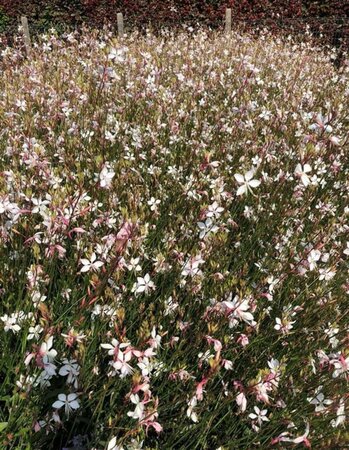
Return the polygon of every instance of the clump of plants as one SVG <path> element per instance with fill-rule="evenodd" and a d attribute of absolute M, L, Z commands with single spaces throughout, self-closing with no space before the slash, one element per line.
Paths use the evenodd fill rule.
<path fill-rule="evenodd" d="M 1 48 L 0 101 L 0 233 L 1 244 L 0 369 L 0 447 L 6 449 L 187 449 L 338 448 L 348 440 L 348 378 L 349 238 L 348 65 L 337 71 L 333 66 L 334 50 L 321 51 L 310 43 L 299 43 L 262 34 L 258 39 L 234 33 L 228 37 L 220 33 L 188 30 L 179 33 L 131 34 L 119 41 L 111 33 L 70 33 L 58 38 L 54 32 L 40 37 L 28 58 L 20 46 Z"/>

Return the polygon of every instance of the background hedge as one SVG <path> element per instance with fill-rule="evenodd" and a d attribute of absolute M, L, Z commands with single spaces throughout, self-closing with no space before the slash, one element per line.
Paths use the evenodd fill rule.
<path fill-rule="evenodd" d="M 321 32 L 334 42 L 341 36 L 349 37 L 349 0 L 327 0 L 323 1 L 303 0 L 0 0 L 0 31 L 9 37 L 17 31 L 20 15 L 26 15 L 29 19 L 32 33 L 45 31 L 53 26 L 60 30 L 74 28 L 84 23 L 90 26 L 98 28 L 107 23 L 116 23 L 116 14 L 123 11 L 127 27 L 145 27 L 151 23 L 154 28 L 166 26 L 174 26 L 185 23 L 200 23 L 215 27 L 222 26 L 225 10 L 228 7 L 232 8 L 234 22 L 239 23 L 242 27 L 252 29 L 259 25 L 265 25 L 270 28 L 302 31 L 308 23 L 316 34 Z"/>

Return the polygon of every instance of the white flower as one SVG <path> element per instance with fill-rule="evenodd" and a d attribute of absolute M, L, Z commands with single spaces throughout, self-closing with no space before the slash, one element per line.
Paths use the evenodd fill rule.
<path fill-rule="evenodd" d="M 70 412 L 73 410 L 77 410 L 80 406 L 79 400 L 77 398 L 77 394 L 73 393 L 67 396 L 64 394 L 59 394 L 58 396 L 58 400 L 55 401 L 52 406 L 53 408 L 58 409 L 62 408 L 64 406 L 65 410 L 65 414 L 69 417 Z"/>
<path fill-rule="evenodd" d="M 33 291 L 31 295 L 32 300 L 34 305 L 35 306 L 37 307 L 38 305 L 46 300 L 47 296 L 43 295 L 39 292 L 37 291 Z"/>
<path fill-rule="evenodd" d="M 333 129 L 331 125 L 329 125 L 330 120 L 330 116 L 323 116 L 321 113 L 316 116 L 315 123 L 311 124 L 308 128 L 313 131 L 322 131 L 330 133 L 334 130 Z"/>
<path fill-rule="evenodd" d="M 110 364 L 116 372 L 120 372 L 120 378 L 123 378 L 133 373 L 134 369 L 128 364 L 132 357 L 132 351 L 127 349 L 124 353 L 120 350 L 119 350 L 115 361 L 111 361 Z"/>
<path fill-rule="evenodd" d="M 237 395 L 236 400 L 237 405 L 238 405 L 241 412 L 245 412 L 247 407 L 247 400 L 245 394 L 242 392 Z"/>
<path fill-rule="evenodd" d="M 120 344 L 118 340 L 114 338 L 113 338 L 111 344 L 101 344 L 101 347 L 108 350 L 108 355 L 112 356 L 117 354 L 120 348 L 124 348 L 129 346 L 131 344 L 129 343 L 122 343 Z"/>
<path fill-rule="evenodd" d="M 33 386 L 34 384 L 34 387 L 40 386 L 42 388 L 46 388 L 51 386 L 50 380 L 55 373 L 51 374 L 49 373 L 45 370 L 44 369 L 34 381 Z"/>
<path fill-rule="evenodd" d="M 280 362 L 276 359 L 272 358 L 271 360 L 267 362 L 268 365 L 272 372 L 277 372 L 280 368 Z"/>
<path fill-rule="evenodd" d="M 329 139 L 330 142 L 335 146 L 339 146 L 341 142 L 339 138 L 336 136 L 331 136 Z"/>
<path fill-rule="evenodd" d="M 347 242 L 346 243 L 346 248 L 343 252 L 344 254 L 349 256 L 349 241 Z"/>
<path fill-rule="evenodd" d="M 115 174 L 115 172 L 111 169 L 110 169 L 106 166 L 105 166 L 100 173 L 99 177 L 100 179 L 100 186 L 103 188 L 110 188 L 112 183 L 112 179 L 114 178 Z"/>
<path fill-rule="evenodd" d="M 0 318 L 4 323 L 4 331 L 6 332 L 11 330 L 14 333 L 20 332 L 21 328 L 17 323 L 17 319 L 13 314 L 11 317 L 6 314 L 4 316 L 0 317 Z"/>
<path fill-rule="evenodd" d="M 142 270 L 140 264 L 139 266 L 139 262 L 140 258 L 138 257 L 136 258 L 131 258 L 130 262 L 127 266 L 127 269 L 131 271 L 132 270 L 136 270 L 134 271 L 138 272 Z"/>
<path fill-rule="evenodd" d="M 233 369 L 233 365 L 232 361 L 224 359 L 223 358 L 222 363 L 223 367 L 227 370 L 231 370 Z"/>
<path fill-rule="evenodd" d="M 86 272 L 90 270 L 98 270 L 102 265 L 103 267 L 103 262 L 99 261 L 96 260 L 96 254 L 94 253 L 92 253 L 91 258 L 90 260 L 86 259 L 81 259 L 81 262 L 83 265 L 81 272 Z"/>
<path fill-rule="evenodd" d="M 157 205 L 161 204 L 159 199 L 155 199 L 154 197 L 150 197 L 152 198 L 147 202 L 150 207 L 150 208 L 152 211 L 156 211 L 157 207 Z"/>
<path fill-rule="evenodd" d="M 315 269 L 317 265 L 317 260 L 318 262 L 321 256 L 321 252 L 318 250 L 314 250 L 313 248 L 309 254 L 307 259 L 309 264 L 309 268 L 311 271 Z"/>
<path fill-rule="evenodd" d="M 201 239 L 211 232 L 215 233 L 219 228 L 217 226 L 213 225 L 213 222 L 211 218 L 207 218 L 205 222 L 198 222 L 197 224 L 200 230 L 199 238 Z"/>
<path fill-rule="evenodd" d="M 232 301 L 224 301 L 223 304 L 228 313 L 233 325 L 237 321 L 233 319 L 240 319 L 246 322 L 252 326 L 256 325 L 253 315 L 249 312 L 250 306 L 247 299 L 240 300 L 236 295 Z"/>
<path fill-rule="evenodd" d="M 252 420 L 256 420 L 259 426 L 261 426 L 263 421 L 268 421 L 270 420 L 266 417 L 267 411 L 267 409 L 261 410 L 256 406 L 254 406 L 254 409 L 255 413 L 250 413 L 249 416 Z"/>
<path fill-rule="evenodd" d="M 204 261 L 201 256 L 202 255 L 197 255 L 194 257 L 189 259 L 185 265 L 181 273 L 184 277 L 190 276 L 192 277 L 196 275 L 201 275 L 202 271 L 200 270 L 199 265 L 204 263 Z"/>
<path fill-rule="evenodd" d="M 137 277 L 137 283 L 135 283 L 133 287 L 133 291 L 137 294 L 143 293 L 148 293 L 151 289 L 155 289 L 155 285 L 153 281 L 151 281 L 150 276 L 151 275 L 147 274 L 143 277 L 145 278 L 139 277 Z"/>
<path fill-rule="evenodd" d="M 346 421 L 345 406 L 345 402 L 344 398 L 341 398 L 340 401 L 339 406 L 336 413 L 337 415 L 337 417 L 334 421 L 334 418 L 331 422 L 331 425 L 336 428 L 337 427 L 340 425 L 345 423 Z"/>
<path fill-rule="evenodd" d="M 186 413 L 188 418 L 189 418 L 195 423 L 199 422 L 198 421 L 198 418 L 196 413 L 194 410 L 197 404 L 197 397 L 195 396 L 193 396 L 189 402 L 188 404 L 188 408 Z"/>
<path fill-rule="evenodd" d="M 130 399 L 132 403 L 136 405 L 134 411 L 130 411 L 126 414 L 130 417 L 136 420 L 142 420 L 144 417 L 144 403 L 140 401 L 138 394 L 131 394 Z"/>
<path fill-rule="evenodd" d="M 302 164 L 298 163 L 295 169 L 295 175 L 300 178 L 304 186 L 308 186 L 310 184 L 310 180 L 308 175 L 306 174 L 310 172 L 311 172 L 312 169 L 310 165 L 309 164 L 305 164 L 302 168 Z"/>
<path fill-rule="evenodd" d="M 37 340 L 39 339 L 41 332 L 42 334 L 43 328 L 39 325 L 34 326 L 36 327 L 29 327 L 29 333 L 27 337 L 27 340 L 30 340 L 34 338 Z"/>
<path fill-rule="evenodd" d="M 47 199 L 48 200 L 43 200 L 40 198 L 32 198 L 32 202 L 34 206 L 35 207 L 32 210 L 33 215 L 34 213 L 45 214 L 45 213 L 47 210 L 47 205 L 51 204 L 50 203 L 51 198 L 48 194 Z"/>
<path fill-rule="evenodd" d="M 215 201 L 214 200 L 213 204 L 208 207 L 208 211 L 206 214 L 206 215 L 208 218 L 212 217 L 219 218 L 221 214 L 224 210 L 224 208 L 219 206 L 217 202 Z"/>
<path fill-rule="evenodd" d="M 56 375 L 56 370 L 57 366 L 53 364 L 47 355 L 45 355 L 44 357 L 43 355 L 42 361 L 44 370 L 50 377 Z"/>
<path fill-rule="evenodd" d="M 125 49 L 123 48 L 112 48 L 108 56 L 108 59 L 116 62 L 120 62 L 121 63 L 125 61 Z"/>
<path fill-rule="evenodd" d="M 330 280 L 335 276 L 336 272 L 330 268 L 326 268 L 324 269 L 320 269 L 319 271 L 320 275 L 319 276 L 319 280 L 329 281 Z"/>
<path fill-rule="evenodd" d="M 58 373 L 62 376 L 67 376 L 67 383 L 69 384 L 73 384 L 76 389 L 78 387 L 78 383 L 77 379 L 79 375 L 80 367 L 74 359 L 71 360 L 63 359 L 64 364 L 60 369 Z"/>
<path fill-rule="evenodd" d="M 310 430 L 309 423 L 306 423 L 306 428 L 304 434 L 298 437 L 294 438 L 292 438 L 288 437 L 289 433 L 287 432 L 282 433 L 279 437 L 279 441 L 282 442 L 288 442 L 296 444 L 300 444 L 303 443 L 307 446 L 305 447 L 310 447 L 309 442 L 307 438 L 308 435 Z M 294 426 L 295 425 L 291 426 L 294 427 Z"/>
<path fill-rule="evenodd" d="M 57 351 L 56 350 L 52 348 L 53 344 L 53 336 L 50 336 L 47 340 L 47 341 L 42 343 L 40 348 L 39 352 L 41 356 L 46 356 L 50 362 L 54 360 L 54 359 L 57 355 Z"/>
<path fill-rule="evenodd" d="M 176 309 L 178 308 L 179 304 L 174 301 L 171 295 L 166 301 L 165 299 L 165 310 L 164 312 L 165 316 L 169 315 L 173 315 Z"/>
<path fill-rule="evenodd" d="M 332 348 L 336 348 L 338 346 L 339 342 L 339 341 L 337 338 L 339 332 L 339 328 L 334 327 L 330 324 L 329 323 L 329 328 L 324 330 L 324 331 L 329 338 L 329 341 L 332 347 Z"/>
<path fill-rule="evenodd" d="M 241 186 L 238 188 L 237 193 L 238 196 L 246 194 L 250 191 L 251 192 L 252 192 L 252 188 L 255 188 L 259 186 L 261 182 L 258 180 L 253 179 L 254 174 L 254 170 L 253 169 L 249 171 L 244 175 L 239 174 L 235 174 L 234 176 L 236 180 Z"/>
<path fill-rule="evenodd" d="M 123 450 L 123 447 L 120 446 L 116 444 L 117 440 L 118 439 L 114 436 L 108 443 L 107 450 Z"/>
<path fill-rule="evenodd" d="M 281 320 L 280 318 L 276 318 L 276 324 L 274 327 L 275 330 L 280 331 L 284 334 L 287 334 L 293 327 L 293 323 L 294 325 L 295 321 L 291 321 L 286 319 Z"/>
<path fill-rule="evenodd" d="M 315 405 L 315 412 L 320 412 L 326 409 L 327 406 L 333 403 L 332 400 L 328 399 L 325 399 L 325 397 L 323 393 L 321 392 L 317 394 L 318 395 L 314 398 L 308 398 L 309 403 Z"/>
<path fill-rule="evenodd" d="M 334 377 L 332 378 L 336 378 L 339 376 L 343 374 L 345 375 L 349 373 L 349 357 L 348 357 L 345 359 L 342 355 L 340 358 L 333 363 L 335 369 L 332 376 Z"/>
<path fill-rule="evenodd" d="M 141 369 L 142 375 L 143 376 L 149 376 L 153 368 L 153 366 L 148 357 L 143 357 L 139 363 L 136 365 Z"/>
<path fill-rule="evenodd" d="M 35 380 L 35 377 L 27 375 L 28 376 L 21 374 L 19 380 L 16 381 L 16 384 L 18 388 L 29 391 Z"/>

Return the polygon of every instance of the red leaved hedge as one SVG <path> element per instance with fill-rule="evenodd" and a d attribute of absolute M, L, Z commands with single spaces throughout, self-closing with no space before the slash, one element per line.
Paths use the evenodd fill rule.
<path fill-rule="evenodd" d="M 185 23 L 200 23 L 215 27 L 222 26 L 226 7 L 232 8 L 233 21 L 247 28 L 252 29 L 259 25 L 264 25 L 276 29 L 297 30 L 303 30 L 307 22 L 315 32 L 323 31 L 325 35 L 334 36 L 349 35 L 349 0 L 328 0 L 324 1 L 302 0 L 0 0 L 0 31 L 9 34 L 14 33 L 18 26 L 20 15 L 26 15 L 29 20 L 32 32 L 44 31 L 53 26 L 61 30 L 75 27 L 84 23 L 90 26 L 99 28 L 106 23 L 116 23 L 116 16 L 118 12 L 123 12 L 126 25 L 130 28 L 147 26 L 151 23 L 153 28 L 167 26 L 171 27 Z"/>

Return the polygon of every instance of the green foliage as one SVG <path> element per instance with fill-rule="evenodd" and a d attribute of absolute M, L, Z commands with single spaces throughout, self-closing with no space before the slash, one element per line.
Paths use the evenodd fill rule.
<path fill-rule="evenodd" d="M 10 19 L 5 13 L 3 8 L 1 6 L 0 9 L 0 33 L 5 33 L 8 29 L 10 23 Z"/>

